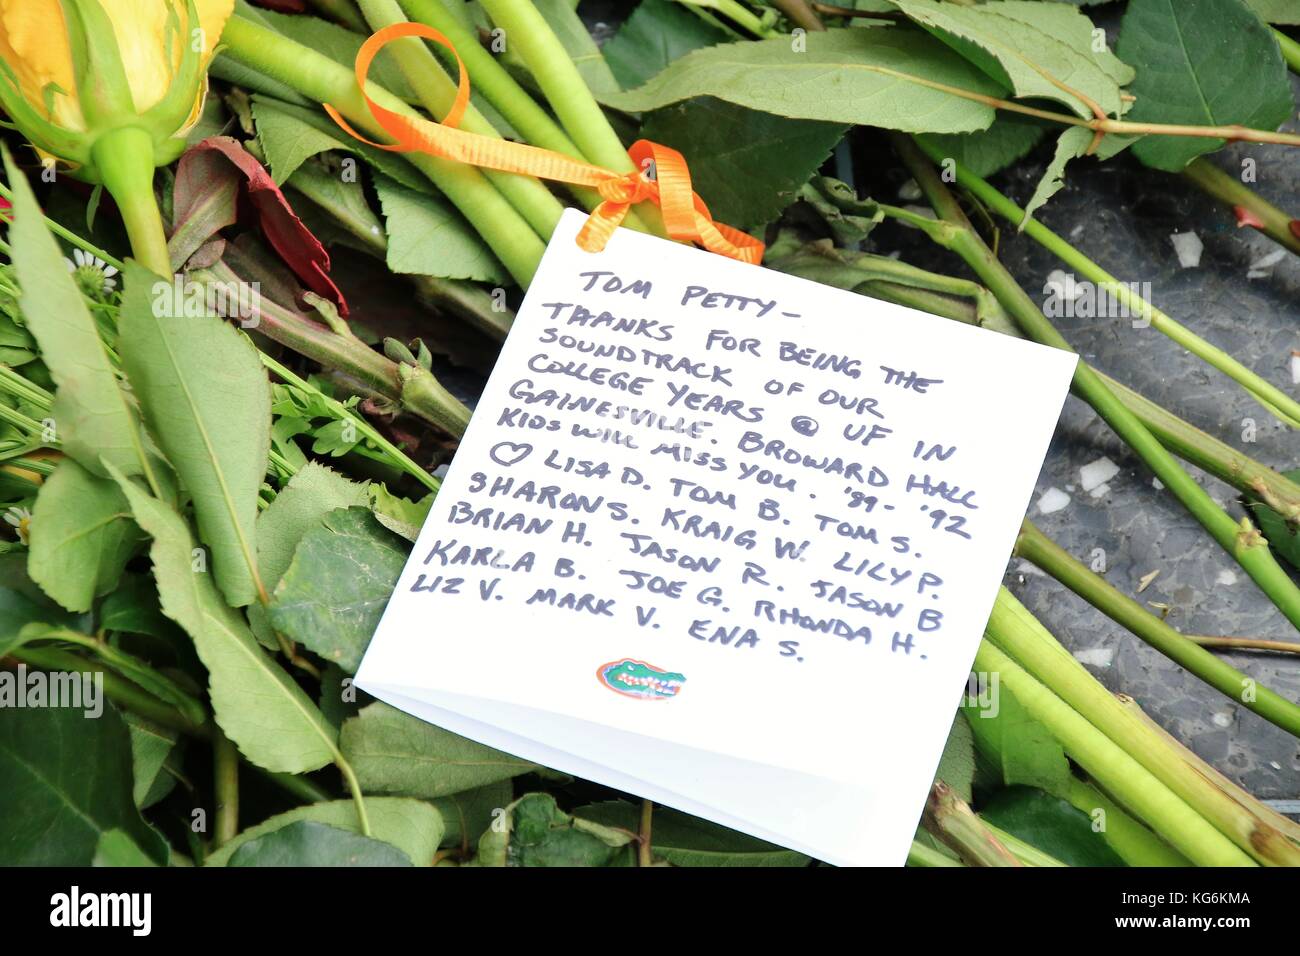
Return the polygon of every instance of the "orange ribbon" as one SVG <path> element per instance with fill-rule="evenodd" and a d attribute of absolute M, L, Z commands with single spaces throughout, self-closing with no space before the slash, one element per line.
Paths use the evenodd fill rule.
<path fill-rule="evenodd" d="M 378 148 L 393 151 L 418 151 L 468 164 L 595 188 L 603 200 L 588 218 L 577 237 L 578 246 L 590 252 L 601 251 L 632 205 L 647 199 L 660 207 L 667 235 L 678 241 L 692 241 L 715 253 L 757 265 L 762 259 L 764 244 L 737 229 L 714 222 L 705 203 L 692 191 L 689 171 L 683 156 L 673 148 L 639 139 L 627 152 L 638 169 L 621 174 L 577 160 L 554 151 L 467 132 L 457 128 L 470 99 L 469 76 L 453 45 L 441 32 L 418 23 L 399 23 L 380 30 L 365 41 L 356 57 L 355 70 L 357 84 L 376 123 L 396 142 L 389 144 L 375 143 L 357 133 L 330 104 L 324 105 L 328 113 L 349 135 Z M 450 110 L 440 123 L 404 116 L 379 106 L 366 93 L 366 80 L 373 58 L 386 43 L 410 35 L 430 40 L 447 48 L 456 57 L 459 73 L 457 96 Z M 645 174 L 653 164 L 654 179 Z"/>

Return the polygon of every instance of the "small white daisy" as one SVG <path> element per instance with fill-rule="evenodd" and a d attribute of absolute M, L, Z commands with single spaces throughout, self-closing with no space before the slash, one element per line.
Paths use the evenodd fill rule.
<path fill-rule="evenodd" d="M 65 263 L 83 289 L 93 294 L 100 291 L 105 294 L 112 292 L 116 287 L 117 268 L 108 264 L 103 260 L 81 249 L 75 249 L 73 253 L 74 259 L 70 260 L 65 257 Z"/>
<path fill-rule="evenodd" d="M 30 521 L 33 515 L 29 509 L 12 505 L 4 513 L 4 521 L 16 529 L 20 541 L 25 545 L 29 544 Z"/>

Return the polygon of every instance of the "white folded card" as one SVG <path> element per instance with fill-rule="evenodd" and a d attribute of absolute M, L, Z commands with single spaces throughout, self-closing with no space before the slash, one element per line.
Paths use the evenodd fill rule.
<path fill-rule="evenodd" d="M 573 241 L 585 217 L 571 209 L 557 229 L 357 676 L 357 686 L 415 716 L 518 756 L 689 812 L 836 864 L 900 865 L 904 860 L 1075 365 L 1075 356 L 622 229 L 602 253 L 586 253 Z"/>

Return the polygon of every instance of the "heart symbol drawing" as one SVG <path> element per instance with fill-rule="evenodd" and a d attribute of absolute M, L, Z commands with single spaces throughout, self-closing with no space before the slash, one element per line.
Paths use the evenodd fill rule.
<path fill-rule="evenodd" d="M 504 441 L 496 444 L 489 452 L 489 457 L 498 464 L 505 467 L 510 467 L 520 462 L 532 452 L 533 446 L 529 444 Z"/>

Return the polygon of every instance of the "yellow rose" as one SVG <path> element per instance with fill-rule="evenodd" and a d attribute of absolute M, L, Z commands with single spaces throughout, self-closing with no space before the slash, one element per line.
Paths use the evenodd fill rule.
<path fill-rule="evenodd" d="M 18 128 L 42 151 L 80 167 L 85 178 L 96 179 L 92 150 L 97 134 L 123 127 L 136 127 L 149 133 L 154 145 L 154 164 L 169 162 L 180 151 L 179 139 L 199 117 L 206 87 L 206 69 L 235 0 L 0 0 L 0 104 Z"/>

